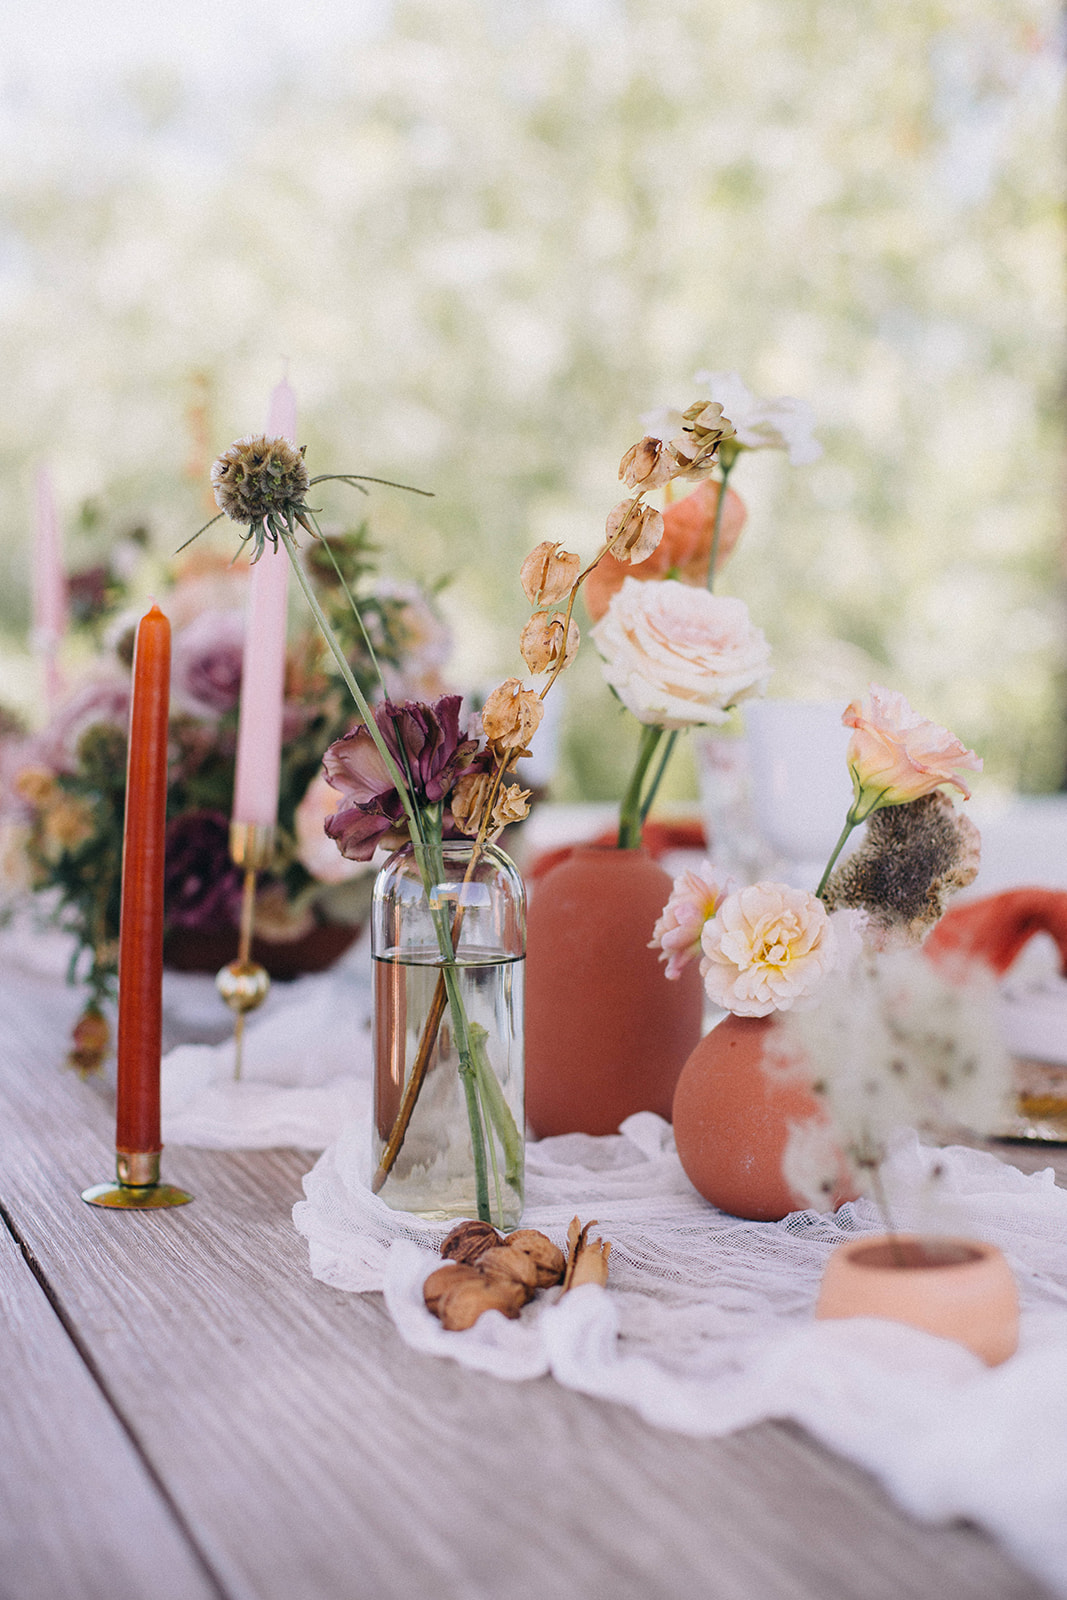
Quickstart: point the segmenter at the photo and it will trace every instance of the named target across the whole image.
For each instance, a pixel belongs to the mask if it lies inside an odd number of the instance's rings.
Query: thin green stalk
[[[732,460],[728,462],[720,459],[721,478],[714,520],[707,580],[707,588],[710,593],[714,591],[716,568],[722,520],[726,501],[728,480],[734,464]]]
[[[476,1073],[469,1023],[459,985],[451,928],[447,906],[430,907],[442,961],[441,974],[446,988],[459,1060],[459,1070],[466,1100],[474,1164],[478,1215],[480,1220],[491,1221],[486,1168],[485,1135],[477,1092]],[[440,838],[440,813],[438,813],[436,833],[433,840],[414,849],[429,904],[431,883],[444,877],[444,864]]]
[[[670,761],[679,736],[679,730],[671,730],[662,752],[655,772],[641,805],[640,820],[642,827],[646,821]]]
[[[313,514],[311,518],[321,543],[329,557],[340,585],[359,626],[364,644],[384,695],[389,698],[387,686],[372,642],[366,627],[361,610],[347,583],[331,544],[322,533]]]
[[[414,835],[422,837],[417,811],[401,770],[385,742],[369,705],[353,673],[350,665],[323,611],[301,562],[292,532],[287,525],[280,524],[279,533],[305,597],[357,707],[395,785]]]
[[[850,809],[842,831],[834,847],[826,867],[819,882],[816,892],[816,896],[821,898],[833,868],[848,838],[856,824],[853,809]]]
[[[485,1045],[489,1033],[480,1024],[472,1023],[470,1029],[473,1059],[483,1102],[490,1118],[500,1137],[505,1157],[505,1179],[514,1189],[518,1189],[522,1167],[523,1141],[497,1078],[488,1059]]]
[[[665,730],[658,725],[644,724],[642,729],[637,759],[630,783],[621,803],[618,837],[618,848],[637,848],[641,842],[641,827],[642,821],[640,805],[641,792],[647,771],[659,742]]]
[[[483,1080],[476,1068],[474,1081],[478,1100],[481,1123],[486,1132],[486,1137],[498,1218],[503,1219],[504,1212],[499,1167],[495,1142],[492,1135],[483,1087]],[[476,1051],[472,1059],[477,1063],[478,1057]]]

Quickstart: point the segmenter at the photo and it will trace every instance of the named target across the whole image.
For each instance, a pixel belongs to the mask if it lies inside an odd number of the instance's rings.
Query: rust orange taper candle
[[[87,1190],[82,1197],[94,1204],[142,1209],[184,1203],[191,1196],[159,1182],[159,1156],[161,1149],[160,1094],[164,872],[171,630],[168,619],[154,602],[139,624],[135,644],[129,736],[122,873],[118,986],[116,1163],[118,1182]]]

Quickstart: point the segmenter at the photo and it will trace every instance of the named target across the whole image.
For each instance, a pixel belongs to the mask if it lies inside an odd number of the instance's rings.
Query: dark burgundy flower
[[[336,812],[326,820],[325,829],[347,859],[369,860],[378,844],[395,846],[408,835],[402,799],[366,726],[362,724],[329,747],[323,760],[326,778],[345,798]],[[374,710],[375,720],[386,745],[404,776],[410,775],[411,794],[416,806],[435,805],[446,798],[476,752],[477,740],[464,738],[460,725],[461,696],[447,694],[430,705],[412,701],[396,704],[388,701]]]
[[[198,929],[238,925],[242,892],[242,876],[229,857],[229,821],[223,813],[205,810],[187,813],[174,819],[167,827],[164,892],[165,916],[170,926]]]

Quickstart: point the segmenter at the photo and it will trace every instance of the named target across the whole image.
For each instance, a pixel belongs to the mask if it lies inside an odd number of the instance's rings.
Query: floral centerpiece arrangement
[[[71,976],[87,986],[90,1006],[75,1032],[73,1063],[84,1070],[99,1064],[108,1039],[101,1006],[115,988],[131,656],[136,611],[126,606],[146,553],[141,547],[119,547],[114,562],[72,576],[77,631],[97,652],[43,727],[29,735],[10,718],[0,751],[8,908],[31,891],[74,939]],[[248,572],[220,557],[193,555],[177,567],[164,599],[174,626],[165,898],[167,950],[182,960],[182,941],[236,946],[242,876],[230,859],[228,841],[243,653]],[[350,727],[353,717],[335,664],[314,628],[295,630],[288,644],[277,842],[273,858],[261,880],[256,912],[258,933],[284,962],[317,928],[355,928],[365,919],[370,899],[370,875],[342,859],[321,833],[333,795],[320,773],[323,747]],[[372,692],[377,682],[371,651],[390,693],[438,692],[451,641],[429,598],[416,587],[375,577],[375,549],[364,525],[305,552],[308,573],[336,629],[349,671]],[[368,640],[352,624],[347,591],[358,592]]]
[[[544,699],[579,647],[579,630],[573,614],[580,586],[609,558],[627,567],[651,557],[664,535],[664,517],[645,502],[648,491],[675,477],[701,482],[711,477],[722,442],[736,431],[715,402],[700,402],[683,414],[669,440],[647,436],[624,455],[619,474],[636,492],[609,516],[601,548],[584,568],[578,556],[547,540],[533,550],[521,567],[521,583],[533,609],[519,645],[531,682],[511,676],[490,694],[475,725],[466,722],[454,698],[403,701],[390,697],[383,675],[378,680],[387,697],[376,707],[349,667],[343,644],[304,570],[297,541],[305,534],[318,541],[321,531],[306,495],[313,486],[331,480],[354,483],[352,475],[308,476],[301,451],[288,440],[251,436],[232,445],[217,461],[211,474],[221,512],[239,524],[257,560],[285,550],[361,721],[327,750],[323,770],[341,798],[324,826],[347,861],[368,861],[378,845],[409,849],[413,871],[382,892],[380,957],[390,968],[392,1021],[378,1033],[378,1083],[390,1112],[377,1117],[375,1189],[403,1204],[399,1159],[412,1133],[414,1111],[445,1054],[451,1055],[466,1117],[471,1185],[452,1187],[439,1205],[505,1223],[521,1210],[522,1108],[501,1088],[511,1068],[493,1059],[492,1027],[473,1015],[471,966],[478,964],[461,947],[476,918],[471,908],[491,892],[480,878],[501,827],[526,815],[529,795],[514,774],[542,720]],[[763,647],[746,637],[741,649],[753,647],[760,664],[721,674],[715,707],[731,704],[762,677]],[[415,900],[419,903],[421,946],[406,962],[391,939]],[[455,829],[472,840],[458,883],[450,879],[448,833]],[[379,666],[358,597],[348,593],[352,625],[362,635],[372,666]],[[451,1181],[455,1140],[414,1165],[438,1165]],[[432,982],[419,988],[407,968],[433,968]],[[718,602],[705,593],[703,600],[732,616],[737,602]],[[697,630],[692,639],[694,656],[707,644]],[[514,1012],[514,995],[501,1005]]]

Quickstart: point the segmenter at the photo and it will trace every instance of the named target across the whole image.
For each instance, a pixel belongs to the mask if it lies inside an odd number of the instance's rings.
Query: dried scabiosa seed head
[[[283,437],[269,439],[262,435],[244,437],[228,447],[212,465],[211,478],[216,501],[221,511],[234,520],[253,527],[276,515],[286,519],[294,508],[300,507],[310,483],[302,451]]]
[[[880,944],[919,943],[942,916],[948,896],[973,882],[980,863],[980,836],[975,826],[945,793],[938,791],[913,801],[874,812],[868,819],[866,841],[832,874],[823,896],[827,910],[848,908],[866,911],[873,935]]]

